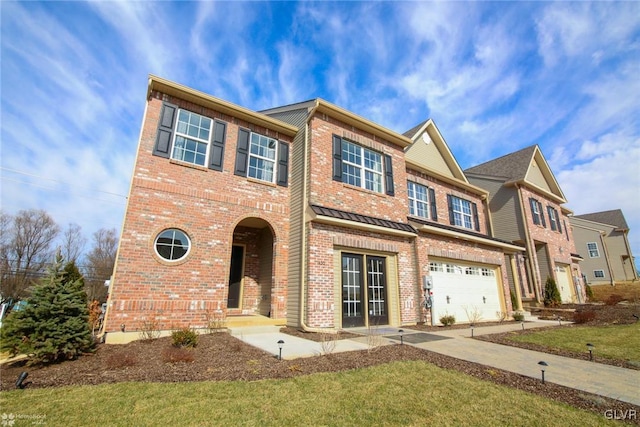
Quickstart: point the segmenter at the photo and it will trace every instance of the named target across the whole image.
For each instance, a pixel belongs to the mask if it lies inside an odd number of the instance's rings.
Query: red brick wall
[[[365,231],[355,230],[325,224],[309,223],[308,228],[307,305],[306,321],[309,327],[339,327],[334,322],[334,316],[341,314],[342,306],[335,307],[335,289],[341,285],[341,276],[335,277],[333,265],[334,251],[338,248],[355,253],[376,253],[382,256],[393,254],[397,255],[397,263],[400,317],[402,323],[416,323],[417,308],[416,293],[418,288],[417,279],[416,262],[414,257],[413,238],[389,236]],[[397,312],[398,308],[388,308]]]
[[[470,230],[463,227],[457,227],[463,230],[478,232],[482,234],[487,234],[487,214],[486,205],[478,194],[442,181],[438,179],[414,170],[408,169],[407,174],[410,180],[435,190],[437,213],[437,223],[456,227],[450,223],[449,216],[449,210],[447,196],[449,194],[471,202],[477,204],[478,218],[480,228],[479,232],[475,230],[475,224],[471,224],[474,228]],[[406,212],[409,213],[408,207]],[[430,217],[428,220],[433,221]],[[406,188],[406,181],[404,184]]]
[[[251,234],[244,228],[236,230],[236,225],[245,218],[261,218],[274,234],[274,247],[272,317],[284,317],[287,279],[286,271],[289,222],[289,189],[234,175],[237,135],[239,126],[291,143],[292,138],[209,109],[154,92],[148,103],[136,160],[110,297],[110,304],[106,327],[107,332],[119,331],[122,323],[128,332],[139,330],[145,321],[155,318],[161,329],[204,326],[207,311],[226,310],[226,303],[231,247],[235,230],[239,232],[237,239],[249,245],[244,294],[245,312],[255,311],[257,266],[252,264]],[[199,114],[227,122],[223,172],[219,172],[174,161],[152,155],[163,98],[167,101]],[[167,228],[178,228],[187,233],[191,240],[191,250],[185,261],[169,264],[157,256],[153,246],[157,234]]]
[[[311,131],[312,137],[310,161],[311,165],[310,180],[309,203],[398,222],[406,222],[408,209],[407,204],[406,177],[404,153],[402,148],[365,132],[356,129],[323,114],[317,114],[311,121]],[[392,166],[394,178],[395,196],[389,196],[333,180],[332,165],[332,138],[334,134],[373,150],[392,157]]]

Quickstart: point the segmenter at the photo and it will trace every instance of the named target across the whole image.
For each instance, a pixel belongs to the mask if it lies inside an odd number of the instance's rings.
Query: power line
[[[34,177],[40,179],[61,183],[70,186],[75,186],[75,184],[67,183],[67,182],[41,176],[13,169],[0,166],[0,170],[3,170],[23,175],[28,176]],[[120,197],[127,198],[127,196],[116,193],[100,190],[93,189],[85,187],[84,189],[94,192],[102,193],[116,196]]]
[[[72,191],[53,188],[40,185],[24,181],[16,180],[8,177],[2,176],[1,179],[18,183],[28,185],[53,191],[57,191],[67,193],[72,193]],[[118,201],[101,199],[91,197],[82,195],[74,194],[77,197],[98,201],[109,203],[118,204],[122,204],[122,201]],[[126,196],[118,195],[117,196],[121,197],[128,198]],[[107,193],[112,194],[117,195],[114,193]]]

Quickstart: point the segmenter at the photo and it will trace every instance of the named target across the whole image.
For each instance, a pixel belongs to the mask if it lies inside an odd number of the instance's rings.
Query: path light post
[[[538,364],[539,365],[541,366],[541,374],[542,384],[546,383],[545,382],[545,368],[549,365],[544,361],[539,361]]]
[[[589,352],[589,360],[592,361],[593,361],[593,351],[595,348],[595,346],[593,344],[589,343],[587,343],[586,346]]]
[[[471,336],[473,339],[474,335],[474,325],[472,322],[470,325],[471,332]]]
[[[24,372],[21,372],[15,384],[16,388],[20,389],[24,389],[26,385],[24,382],[27,377],[28,377],[28,373],[26,371],[22,371]]]
[[[284,343],[284,342],[282,339],[277,342],[279,349],[279,353],[278,360],[282,360],[282,351]]]
[[[403,345],[403,335],[404,331],[403,329],[399,329],[398,332],[400,335],[401,341],[401,345]]]

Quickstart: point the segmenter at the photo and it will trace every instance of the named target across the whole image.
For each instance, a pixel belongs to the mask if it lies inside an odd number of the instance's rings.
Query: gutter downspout
[[[302,256],[300,272],[300,291],[299,324],[301,329],[306,332],[325,333],[337,333],[337,329],[317,328],[310,327],[306,323],[306,308],[307,304],[306,285],[307,249],[306,213],[308,206],[308,175],[309,161],[310,129],[309,123],[319,105],[317,98],[315,104],[309,112],[305,123],[304,148],[303,192],[302,203],[303,207],[302,211],[301,224],[302,240],[301,244]]]

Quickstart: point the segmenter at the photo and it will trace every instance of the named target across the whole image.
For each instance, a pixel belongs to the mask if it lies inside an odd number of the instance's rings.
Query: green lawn
[[[565,328],[550,328],[523,335],[514,335],[508,338],[514,341],[532,343],[554,348],[563,349],[578,352],[589,353],[585,344],[590,343],[595,346],[594,354],[595,358],[606,358],[624,360],[640,363],[640,323],[625,325],[615,325],[598,327],[580,326]]]
[[[441,369],[425,362],[416,361],[395,363],[354,371],[317,374],[290,379],[249,382],[212,382],[167,384],[151,383],[125,383],[109,385],[9,391],[0,393],[0,405],[3,413],[21,416],[13,426],[30,425],[33,420],[26,417],[38,417],[48,426],[103,426],[146,426],[150,425],[173,426],[203,425],[285,426],[360,425],[446,426],[531,425],[560,426],[573,425],[588,426],[617,425],[598,414],[584,411],[535,395],[476,379],[455,371]]]

